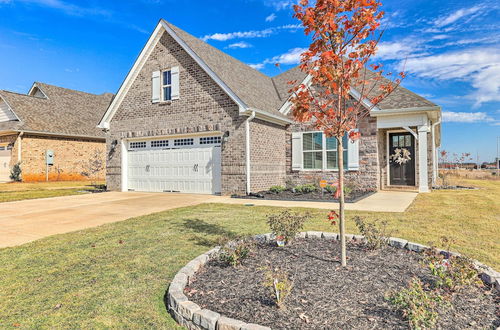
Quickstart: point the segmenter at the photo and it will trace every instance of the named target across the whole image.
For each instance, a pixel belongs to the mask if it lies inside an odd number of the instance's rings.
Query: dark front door
[[[413,134],[404,132],[406,133],[389,133],[389,156],[390,178],[390,185],[402,185],[415,186],[415,140]]]

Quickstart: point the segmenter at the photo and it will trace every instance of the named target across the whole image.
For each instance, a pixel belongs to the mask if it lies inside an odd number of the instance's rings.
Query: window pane
[[[163,74],[163,85],[171,85],[171,71],[164,71]]]
[[[343,157],[344,155],[343,159],[344,169],[347,169],[348,167],[348,153],[346,149],[343,153]]]
[[[399,145],[398,140],[399,142],[398,136],[392,136],[392,138],[393,142],[392,140],[393,147],[398,147]]]
[[[171,87],[164,87],[163,89],[164,101],[172,100],[171,99]]]
[[[337,152],[335,151],[331,151],[327,152],[327,169],[337,169]]]
[[[314,146],[314,150],[322,150],[322,133],[313,133]]]
[[[304,133],[303,136],[303,150],[305,151],[309,150],[313,150],[312,144],[313,146],[312,138],[313,140],[312,133]]]
[[[411,147],[411,137],[410,135],[406,135],[405,138],[405,146],[407,147]]]
[[[343,136],[342,143],[344,150],[347,150],[348,146],[348,139],[349,141],[347,134]]]
[[[405,145],[405,137],[404,135],[400,135],[399,138],[399,147],[404,147]]]
[[[305,152],[304,155],[304,168],[307,169],[322,169],[322,152]]]
[[[329,150],[337,150],[337,142],[336,138],[332,137],[328,138],[326,138],[326,149]]]

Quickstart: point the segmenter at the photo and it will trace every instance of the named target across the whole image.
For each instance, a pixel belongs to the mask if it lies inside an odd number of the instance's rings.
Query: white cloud
[[[409,58],[405,64],[401,62],[398,69],[403,69],[403,64],[406,71],[417,75],[424,78],[431,78],[439,80],[457,80],[470,82],[476,90],[467,97],[475,100],[476,107],[485,102],[494,101],[500,101],[500,66],[500,48],[478,48],[467,50],[443,53],[442,54]]]
[[[60,0],[17,0],[17,2],[28,4],[36,5],[42,7],[50,8],[62,11],[63,12],[68,15],[83,16],[88,15],[92,15],[107,16],[111,13],[98,7],[86,7],[80,6]],[[1,2],[6,0],[0,0]],[[8,0],[5,2],[9,2]]]
[[[435,21],[435,26],[439,27],[443,27],[453,23],[464,17],[469,16],[476,14],[481,11],[484,7],[482,5],[478,5],[470,8],[464,8],[457,10],[454,12],[444,17],[437,18]]]
[[[265,18],[266,23],[267,22],[271,22],[273,21],[278,17],[273,13],[271,14]]]
[[[259,70],[263,68],[264,68],[265,64],[263,63],[259,63],[257,64],[247,64],[251,67],[257,70]]]
[[[279,31],[286,30],[294,32],[301,28],[301,25],[297,24],[292,25],[291,24],[260,30],[246,31],[223,33],[217,33],[205,36],[201,38],[203,41],[214,40],[220,41],[224,41],[241,38],[263,38],[268,37],[273,34]]]
[[[277,10],[284,10],[289,9],[295,4],[299,2],[296,0],[265,0],[264,3],[266,5],[274,8]]]
[[[307,48],[294,48],[283,54],[275,56],[271,58],[266,59],[262,62],[257,64],[250,64],[251,67],[255,69],[262,69],[265,65],[270,64],[276,64],[278,63],[282,65],[295,65],[300,63],[301,58],[301,54],[307,50]]]
[[[377,47],[377,51],[373,58],[377,58],[379,59],[386,60],[403,59],[412,56],[417,56],[413,54],[419,50],[419,46],[414,42],[401,42],[380,42]]]
[[[239,42],[228,45],[226,48],[232,49],[239,48],[249,48],[254,47],[250,44],[242,41],[243,42]]]
[[[487,122],[492,122],[496,121],[485,112],[457,112],[443,111],[442,114],[444,122],[455,122],[466,123]]]

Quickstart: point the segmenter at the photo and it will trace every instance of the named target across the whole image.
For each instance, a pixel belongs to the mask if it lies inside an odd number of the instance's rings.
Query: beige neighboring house
[[[273,185],[284,185],[288,183],[313,183],[320,179],[337,179],[337,142],[312,129],[310,125],[294,122],[290,110],[289,80],[310,84],[311,78],[295,67],[275,77],[267,76],[166,21],[161,20],[143,49],[98,126],[108,131],[107,185],[110,190],[197,193],[230,195],[262,191]],[[345,141],[346,180],[362,190],[373,191],[384,189],[408,189],[428,192],[437,178],[437,153],[441,137],[441,107],[403,87],[399,86],[394,93],[371,111],[370,116],[358,123],[361,139],[352,144]],[[350,95],[359,99],[359,93],[353,89]],[[361,101],[371,108],[369,100]]]
[[[45,179],[47,168],[50,180],[63,180],[84,179],[83,172],[88,172],[86,165],[97,152],[105,162],[105,137],[103,132],[95,126],[113,98],[112,94],[96,95],[54,86],[36,81],[26,95],[3,90],[0,91],[0,182],[10,181],[10,171],[15,164],[21,163],[23,181],[41,181]],[[54,158],[53,165],[46,167],[46,153],[49,151],[53,152]],[[105,175],[104,170],[97,175],[103,179]]]

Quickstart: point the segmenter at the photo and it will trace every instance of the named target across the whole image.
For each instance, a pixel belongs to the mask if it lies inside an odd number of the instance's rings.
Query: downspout
[[[246,153],[246,191],[247,195],[249,195],[251,191],[251,177],[250,173],[251,163],[250,164],[251,160],[250,152],[251,154],[250,141],[250,121],[251,121],[255,118],[256,112],[252,111],[250,116],[249,116],[245,122],[246,138],[246,147],[245,145]]]
[[[20,163],[21,163],[22,159],[22,138],[25,132],[21,131],[18,136],[17,140],[18,150],[17,162]]]
[[[435,130],[436,132],[435,127],[440,124],[441,124],[441,118],[439,118],[437,122],[436,122],[431,125],[432,141],[432,150],[433,170],[433,176],[432,181],[433,185],[435,185],[437,181],[438,172],[437,155],[436,143]]]

